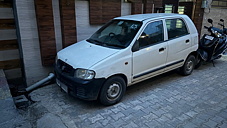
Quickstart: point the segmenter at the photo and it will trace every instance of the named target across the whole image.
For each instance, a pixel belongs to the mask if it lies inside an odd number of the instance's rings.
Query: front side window
[[[112,20],[101,28],[90,37],[87,41],[94,44],[101,45],[105,47],[116,48],[126,48],[131,42],[134,38],[136,34],[140,28],[142,24],[142,23],[138,21],[120,20]]]
[[[175,38],[189,34],[189,33],[187,29],[186,25],[182,19],[167,19],[166,22],[167,30],[168,34],[168,38],[171,39]]]
[[[147,25],[145,29],[141,35],[138,41],[139,41],[139,44],[140,48],[141,48],[155,44],[160,43],[158,42],[163,42],[164,40],[163,24],[162,21],[155,21],[157,22],[153,22]]]

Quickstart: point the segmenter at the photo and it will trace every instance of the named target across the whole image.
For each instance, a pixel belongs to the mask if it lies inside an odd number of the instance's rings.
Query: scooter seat
[[[203,47],[209,47],[213,46],[217,41],[218,43],[218,38],[214,38],[213,40],[210,40],[203,38],[202,37],[201,44]]]

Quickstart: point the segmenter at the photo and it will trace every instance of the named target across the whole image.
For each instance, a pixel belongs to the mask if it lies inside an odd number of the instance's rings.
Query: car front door
[[[141,34],[137,42],[138,44],[139,42],[139,50],[136,51],[131,54],[133,55],[132,60],[133,64],[132,69],[132,75],[133,79],[132,82],[135,82],[140,81],[146,79],[155,75],[161,74],[164,70],[167,56],[167,42],[164,41],[164,37],[165,33],[163,28],[164,28],[162,19],[159,21],[154,21],[147,24],[145,28]]]

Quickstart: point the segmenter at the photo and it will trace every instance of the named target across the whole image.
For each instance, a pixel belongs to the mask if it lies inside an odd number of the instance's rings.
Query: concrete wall
[[[210,5],[212,0],[208,0],[208,8],[205,9],[205,11],[203,19],[203,23],[201,33],[202,36],[204,33],[208,33],[209,32],[205,29],[204,28],[203,26],[210,26],[210,25],[207,21],[207,19],[211,18],[213,21],[214,28],[215,27],[221,28],[220,24],[219,26],[218,24],[220,20],[220,19],[224,19],[226,24],[227,24],[227,14],[226,16],[227,9],[214,8],[213,9],[211,5]]]
[[[43,67],[41,63],[41,59],[39,42],[37,26],[36,20],[36,16],[34,4],[34,0],[19,0],[21,1],[16,1],[17,12],[19,24],[19,29],[21,37],[21,41],[23,56],[24,59],[23,59],[25,70],[25,72],[27,83],[28,86],[41,79],[48,75],[48,73],[53,69],[47,67]]]
[[[214,27],[222,28],[221,27],[221,26],[217,24],[222,22],[220,22],[220,19],[224,19],[226,24],[227,24],[227,14],[226,16],[227,9],[221,9],[215,8],[211,8],[209,13],[205,13],[203,20],[203,26],[210,26],[210,25],[207,21],[207,19],[211,18],[213,21]],[[203,28],[202,29],[202,34],[207,33],[207,30]]]

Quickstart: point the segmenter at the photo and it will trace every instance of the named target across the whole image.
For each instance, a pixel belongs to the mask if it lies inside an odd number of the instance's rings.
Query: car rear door
[[[167,19],[165,20],[165,24],[167,28],[168,39],[167,44],[168,42],[168,55],[166,65],[166,70],[171,70],[176,68],[177,67],[181,66],[188,55],[191,51],[192,42],[191,36],[188,30],[188,27],[183,19],[179,18],[173,18],[171,19]]]

